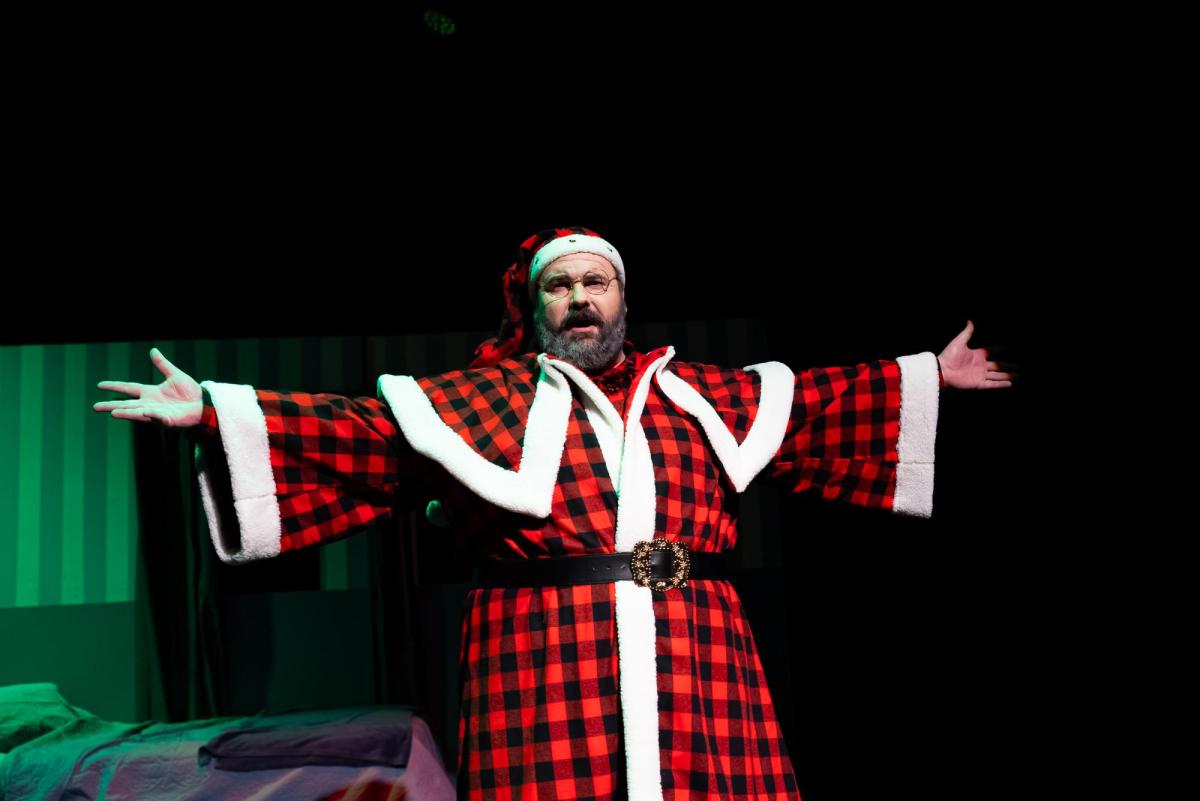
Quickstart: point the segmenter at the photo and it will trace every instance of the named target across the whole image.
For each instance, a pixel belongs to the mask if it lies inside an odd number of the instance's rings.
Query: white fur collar
[[[619,499],[630,470],[625,454],[644,437],[640,424],[626,431],[622,416],[587,374],[574,365],[543,353],[537,357],[541,372],[526,424],[520,464],[516,471],[490,463],[443,420],[414,378],[401,375],[380,375],[377,393],[392,409],[407,441],[419,452],[441,464],[470,490],[501,508],[539,518],[548,516],[565,444],[572,397],[568,379],[581,388],[584,408],[599,443]],[[665,368],[676,352],[670,345],[664,355],[650,365],[631,402],[627,419],[639,422],[652,378],[669,399],[697,419],[737,492],[741,492],[768,463],[781,444],[791,412],[794,376],[787,366],[775,360],[745,367],[761,375],[759,409],[741,446],[710,403],[692,386]]]

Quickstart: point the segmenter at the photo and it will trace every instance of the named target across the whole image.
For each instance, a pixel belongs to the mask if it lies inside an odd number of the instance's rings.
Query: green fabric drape
[[[190,442],[178,431],[151,425],[134,426],[134,459],[138,496],[139,536],[135,606],[139,710],[140,719],[176,722],[230,715],[227,687],[228,667],[222,647],[222,625],[219,603],[221,591],[219,561],[208,539]]]

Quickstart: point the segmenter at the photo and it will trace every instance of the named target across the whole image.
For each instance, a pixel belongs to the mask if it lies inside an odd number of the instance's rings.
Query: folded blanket
[[[399,768],[407,767],[412,743],[412,711],[369,709],[335,722],[302,718],[226,731],[201,746],[199,760],[201,766],[213,761],[215,769],[235,771],[254,771],[314,765],[333,765],[352,766],[383,765]]]

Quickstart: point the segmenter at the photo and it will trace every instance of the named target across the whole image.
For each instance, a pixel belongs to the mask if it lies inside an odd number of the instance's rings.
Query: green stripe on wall
[[[84,602],[84,526],[85,492],[84,432],[88,417],[101,417],[90,408],[86,368],[86,348],[82,344],[64,345],[63,387],[62,492],[61,500],[62,534],[62,568],[60,602],[64,604],[79,604]]]
[[[308,342],[309,347],[314,348],[317,362],[319,379],[312,385],[316,391],[327,392],[346,392],[349,384],[357,382],[357,377],[351,381],[347,381],[344,359],[345,354],[344,340],[335,338],[323,338],[318,340]]]
[[[218,344],[216,340],[211,339],[195,340],[194,346],[188,366],[177,364],[179,368],[190,375],[198,382],[205,380],[211,377],[215,380],[222,381],[218,368]]]
[[[318,391],[311,386],[306,385],[303,380],[301,367],[302,359],[301,340],[294,337],[278,339],[278,354],[277,367],[278,383],[270,388],[283,391],[302,391],[312,393]]]
[[[110,431],[124,422],[114,419],[111,415],[92,412],[85,423],[84,446],[85,503],[84,508],[84,603],[101,603],[104,599],[105,550],[105,524],[104,517],[107,499],[104,477]],[[107,358],[107,344],[93,343],[85,346],[89,394],[94,401],[125,398],[123,394],[96,389],[96,384],[103,380],[117,380],[122,377],[109,374]]]
[[[41,492],[42,470],[41,438],[43,422],[44,365],[45,345],[21,347],[19,368],[22,390],[18,400],[20,427],[18,434],[17,460],[21,467],[17,479],[17,509],[16,594],[14,605],[18,607],[34,606],[38,604],[40,595]]]
[[[237,371],[233,380],[237,383],[247,384],[258,387],[258,383],[261,379],[260,370],[260,344],[258,340],[250,339],[236,340]]]
[[[63,392],[63,345],[51,345],[44,348],[43,375],[43,416],[44,424],[41,429],[41,446],[42,462],[39,504],[41,511],[40,531],[39,590],[38,606],[61,604],[63,555],[62,550],[63,512],[62,505],[62,475],[64,439],[63,420],[65,399]]]
[[[17,515],[17,497],[15,489],[21,466],[17,458],[20,424],[18,399],[23,395],[19,369],[22,347],[0,347],[0,379],[5,390],[0,396],[0,608],[14,607],[16,600]]]
[[[130,453],[131,460],[128,499],[130,513],[129,540],[126,569],[129,576],[129,587],[127,595],[123,600],[131,601],[136,598],[137,588],[138,563],[140,550],[141,524],[138,500],[137,471],[133,459],[133,432],[138,429],[131,428]],[[149,354],[150,350],[155,344],[148,340],[140,340],[130,344],[131,371],[130,375],[133,380],[152,385],[160,383],[165,378],[151,360]],[[157,424],[137,422],[134,427],[157,427]]]
[[[260,361],[259,378],[257,382],[250,382],[254,387],[282,390],[283,386],[280,380],[280,344],[278,339],[261,340],[257,345]]]
[[[135,421],[117,420],[110,415],[107,442],[104,482],[107,498],[104,516],[104,539],[105,565],[102,595],[104,602],[112,603],[131,600],[133,590],[128,558],[129,550],[133,542],[132,529],[135,524],[133,509],[129,503],[130,485],[133,481],[132,446]],[[132,363],[130,343],[111,343],[106,346],[107,374],[115,380],[130,380]]]

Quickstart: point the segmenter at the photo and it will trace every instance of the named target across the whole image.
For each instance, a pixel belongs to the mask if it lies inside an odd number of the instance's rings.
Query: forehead
[[[615,269],[609,260],[597,254],[585,253],[572,253],[558,258],[545,267],[542,272],[547,277],[564,274],[577,275],[592,271],[597,271],[609,276],[615,274]]]

